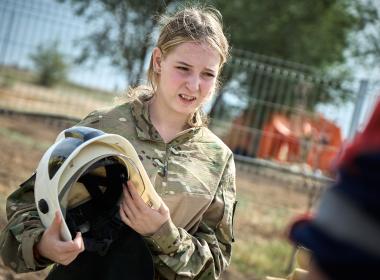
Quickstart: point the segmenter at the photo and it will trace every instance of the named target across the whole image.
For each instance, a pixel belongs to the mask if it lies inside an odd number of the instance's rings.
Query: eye
[[[215,76],[213,73],[209,72],[205,72],[204,74],[205,76],[210,78],[214,78]]]
[[[189,70],[189,68],[182,66],[177,66],[176,68],[180,70],[185,72]]]

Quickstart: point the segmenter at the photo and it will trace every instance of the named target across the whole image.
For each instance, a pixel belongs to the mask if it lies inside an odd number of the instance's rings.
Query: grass
[[[33,72],[15,67],[9,66],[0,66],[0,76],[4,77],[3,78],[3,81],[8,82],[11,86],[14,82],[18,81],[21,82],[32,83],[34,82],[36,78]]]
[[[1,127],[0,130],[0,136],[9,138],[9,139],[18,143],[29,147],[36,148],[43,151],[48,149],[51,144],[51,142],[42,142],[39,140],[34,139],[33,137],[29,137],[28,135],[7,128]]]
[[[241,239],[236,242],[234,249],[234,253],[232,263],[232,265],[236,267],[238,271],[246,275],[248,279],[263,279],[267,276],[285,276],[287,268],[291,260],[292,248],[288,243],[283,240],[277,239],[267,239],[257,236],[247,240]]]
[[[92,111],[101,108],[107,107],[113,104],[116,96],[114,93],[106,91],[78,85],[68,81],[58,84],[54,87],[50,88],[40,86],[35,83],[36,78],[34,73],[30,71],[9,66],[5,67],[0,67],[0,107],[15,110],[19,110],[27,112],[34,112],[58,115],[71,117],[82,118]]]
[[[292,247],[287,241],[284,235],[284,230],[292,216],[292,212],[287,209],[278,206],[276,207],[274,202],[268,201],[271,206],[261,204],[249,203],[250,202],[239,205],[239,211],[235,218],[238,222],[236,229],[236,240],[233,253],[232,264],[236,269],[247,277],[247,279],[263,279],[267,276],[285,276],[287,268],[291,261],[292,251]]]
[[[294,216],[304,212],[306,208],[307,197],[305,193],[299,192],[276,180],[271,177],[266,178],[256,173],[252,170],[238,171],[237,174],[238,207],[236,211],[235,222],[235,242],[233,250],[232,264],[233,270],[238,271],[244,276],[244,279],[265,279],[266,276],[285,277],[288,273],[289,266],[292,261],[293,247],[288,241],[285,235],[285,230]]]
[[[87,98],[91,98],[102,101],[106,102],[115,97],[115,93],[108,91],[100,89],[87,87],[79,84],[74,83],[70,81],[63,81],[52,88],[56,89],[55,90],[69,94],[75,94],[76,97],[81,96]],[[36,75],[33,71],[25,69],[21,69],[16,67],[10,66],[0,66],[0,85],[10,87],[14,84],[18,82],[33,84],[37,85],[37,79]]]

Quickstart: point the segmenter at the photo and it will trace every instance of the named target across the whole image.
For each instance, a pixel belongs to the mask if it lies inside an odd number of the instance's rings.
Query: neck
[[[187,121],[188,117],[181,114],[176,114],[173,112],[169,113],[161,103],[160,105],[159,99],[153,97],[149,105],[149,113],[151,121],[154,126],[159,133],[163,140],[167,143],[174,139],[177,134],[184,130],[188,128]]]

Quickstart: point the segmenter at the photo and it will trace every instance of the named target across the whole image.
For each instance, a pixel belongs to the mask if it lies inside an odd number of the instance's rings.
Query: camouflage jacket
[[[157,279],[218,279],[230,262],[233,237],[233,219],[236,193],[235,180],[235,169],[233,155],[229,148],[206,127],[190,128],[180,133],[170,143],[165,143],[150,121],[147,102],[137,100],[132,103],[128,103],[104,110],[93,112],[81,121],[78,125],[88,126],[124,136],[133,144],[156,190],[170,209],[172,222],[165,223],[154,235],[145,238],[152,252],[157,273]],[[1,237],[1,251],[3,258],[14,270],[22,272],[43,268],[48,262],[39,263],[33,258],[32,247],[39,239],[43,231],[34,205],[33,194],[33,186],[24,186],[10,196],[7,202],[7,214],[9,222]],[[18,254],[10,254],[13,249]]]

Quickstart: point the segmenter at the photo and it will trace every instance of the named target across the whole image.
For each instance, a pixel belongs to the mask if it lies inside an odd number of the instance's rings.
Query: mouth
[[[181,99],[182,100],[186,102],[191,102],[196,100],[196,97],[183,94],[179,94],[179,96]]]

